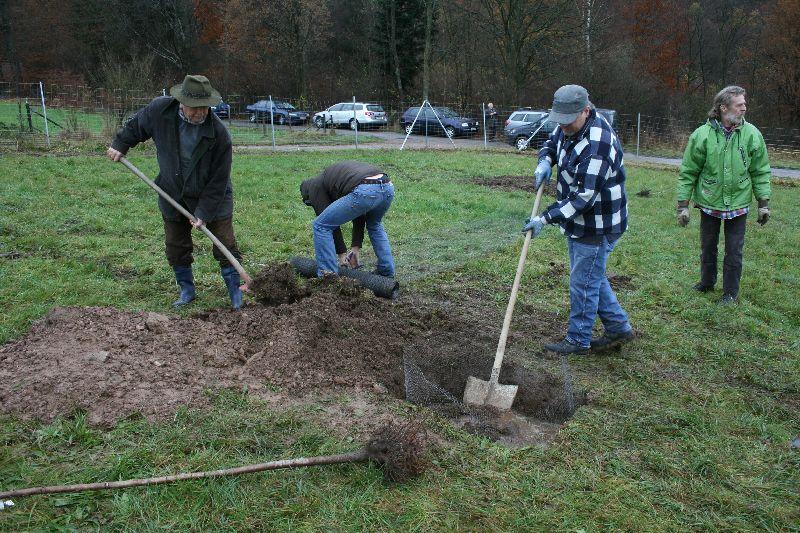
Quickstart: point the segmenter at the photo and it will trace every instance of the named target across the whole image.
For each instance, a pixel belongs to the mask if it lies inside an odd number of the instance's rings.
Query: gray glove
[[[522,232],[524,234],[531,230],[533,239],[540,233],[544,226],[544,220],[538,216],[531,219],[526,219]]]
[[[683,202],[679,202],[676,212],[677,220],[678,224],[682,227],[686,227],[689,223],[690,217],[688,205],[688,200]]]
[[[766,224],[770,216],[770,209],[768,205],[768,200],[758,200],[758,215],[757,222],[762,226]]]
[[[543,184],[548,185],[551,177],[552,169],[551,167],[545,159],[539,160],[539,162],[534,172],[534,189],[538,191],[539,187]]]

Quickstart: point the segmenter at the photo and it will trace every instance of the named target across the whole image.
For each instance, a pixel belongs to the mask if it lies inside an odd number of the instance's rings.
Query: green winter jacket
[[[760,132],[755,126],[743,121],[727,139],[720,123],[716,120],[709,120],[706,124],[695,130],[690,136],[679,172],[677,202],[692,200],[699,206],[721,211],[735,210],[750,205],[754,195],[757,200],[768,200],[770,196],[770,182],[771,172],[764,140]]]

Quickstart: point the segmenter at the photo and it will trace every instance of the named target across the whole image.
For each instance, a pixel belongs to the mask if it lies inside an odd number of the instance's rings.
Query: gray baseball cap
[[[580,85],[566,85],[559,88],[554,94],[554,98],[549,120],[553,121],[560,124],[569,124],[575,121],[582,110],[589,105],[588,91]]]

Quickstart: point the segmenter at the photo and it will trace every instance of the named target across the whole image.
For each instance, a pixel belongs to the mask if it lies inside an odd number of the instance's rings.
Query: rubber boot
[[[240,287],[240,275],[233,266],[221,267],[221,274],[224,280],[230,296],[232,308],[236,310],[240,309],[242,304],[242,293]]]
[[[173,302],[173,306],[177,308],[188,304],[196,298],[195,286],[193,280],[192,267],[174,266],[173,269],[177,283],[180,288],[180,294],[179,299]]]

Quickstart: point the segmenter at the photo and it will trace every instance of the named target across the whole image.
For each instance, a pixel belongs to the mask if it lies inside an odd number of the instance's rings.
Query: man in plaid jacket
[[[578,85],[566,85],[556,91],[549,119],[559,124],[539,152],[539,161],[534,174],[535,189],[549,182],[553,165],[558,167],[557,201],[546,208],[542,214],[526,222],[522,232],[532,231],[534,238],[547,224],[558,224],[566,237],[570,266],[570,312],[567,333],[562,341],[545,345],[546,349],[557,353],[580,354],[607,349],[633,339],[633,332],[627,314],[620,305],[605,274],[608,256],[627,227],[627,204],[622,147],[616,134],[605,118],[597,114],[585,88]],[[601,337],[592,339],[592,328],[598,315],[606,331]]]

